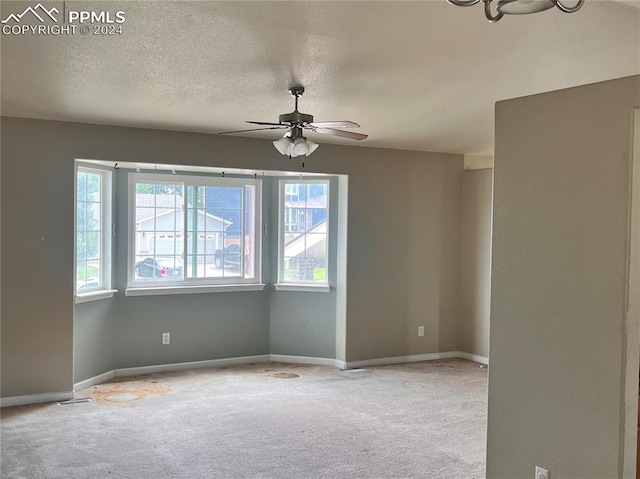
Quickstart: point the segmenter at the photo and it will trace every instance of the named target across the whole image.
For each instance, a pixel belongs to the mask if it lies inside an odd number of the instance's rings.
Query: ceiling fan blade
[[[284,125],[281,123],[264,122],[250,121],[246,121],[246,123],[261,125],[263,125],[268,126],[266,125],[273,126],[287,126],[289,125]]]
[[[288,126],[284,125],[279,125],[281,126],[270,127],[260,128],[241,130],[233,131],[219,132],[220,135],[238,133],[255,131],[268,130],[281,129],[285,129],[289,128]]]
[[[334,129],[332,128],[312,128],[312,131],[317,133],[326,134],[357,140],[362,140],[368,138],[368,135],[364,134]]]
[[[323,128],[358,128],[361,126],[355,122],[349,121],[322,121],[320,122],[315,122],[308,124],[312,127]]]

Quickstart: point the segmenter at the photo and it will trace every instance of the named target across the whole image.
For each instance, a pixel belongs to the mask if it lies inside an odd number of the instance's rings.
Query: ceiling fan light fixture
[[[494,23],[500,20],[506,14],[517,15],[535,13],[541,12],[556,7],[561,11],[565,13],[573,13],[579,10],[583,5],[585,0],[577,0],[573,5],[569,6],[563,4],[561,0],[497,0],[497,12],[492,14],[491,7],[493,0],[447,0],[447,2],[456,6],[467,7],[475,5],[481,2],[484,4],[484,12],[488,21]]]
[[[305,137],[299,136],[292,139],[288,132],[287,134],[278,140],[273,141],[275,148],[283,155],[292,157],[303,156],[308,156],[316,150],[319,145],[309,140]]]
[[[276,149],[283,155],[289,156],[289,151],[291,147],[292,146],[290,137],[286,134],[281,138],[275,141],[273,141],[273,143]]]
[[[556,2],[552,0],[498,0],[497,11],[504,14],[527,14],[541,12],[556,6]]]
[[[314,152],[318,147],[319,145],[307,139],[307,144],[309,148],[309,152],[305,155],[308,156]]]
[[[306,141],[306,138],[302,137],[298,137],[293,140],[292,145],[292,152],[291,156],[295,157],[296,156],[309,155],[309,146]]]

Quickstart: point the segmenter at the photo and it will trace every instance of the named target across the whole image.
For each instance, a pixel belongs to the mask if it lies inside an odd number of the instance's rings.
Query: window
[[[304,181],[280,180],[280,214],[279,283],[320,286],[328,286],[328,206],[329,182],[325,180],[319,181]]]
[[[297,200],[297,198],[299,194],[299,185],[297,184],[292,183],[288,183],[286,184],[285,185],[285,193],[286,199],[291,200]],[[289,198],[287,197],[292,196],[297,197],[295,198]]]
[[[203,176],[187,176],[130,174],[129,287],[178,287],[260,283],[260,180],[232,178],[214,178]]]
[[[75,214],[76,218],[75,273],[75,285],[76,295],[87,295],[111,290],[111,244],[110,240],[111,208],[111,172],[82,166],[78,166],[76,172],[76,205]]]

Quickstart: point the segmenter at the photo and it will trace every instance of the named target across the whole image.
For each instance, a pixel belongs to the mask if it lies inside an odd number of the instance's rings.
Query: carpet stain
[[[91,397],[98,403],[106,404],[127,403],[138,401],[146,397],[152,396],[163,395],[169,392],[171,388],[155,383],[129,383],[106,383],[99,385],[93,387],[87,395]]]
[[[278,372],[270,374],[268,376],[276,378],[289,379],[298,378],[299,376],[298,374],[292,373],[281,372]]]

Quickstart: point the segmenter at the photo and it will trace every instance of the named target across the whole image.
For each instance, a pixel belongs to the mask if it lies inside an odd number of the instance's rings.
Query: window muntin
[[[260,180],[232,178],[215,178],[195,176],[141,175],[135,174],[130,176],[131,214],[130,265],[129,286],[173,286],[250,283],[260,282],[259,254],[260,230]]]
[[[111,175],[108,171],[78,166],[76,172],[76,205],[75,209],[76,223],[75,265],[75,288],[76,294],[90,293],[110,289],[110,263],[111,259],[109,226],[111,222]]]
[[[279,283],[328,285],[328,240],[329,182],[324,180],[312,181],[306,181],[280,180],[280,231],[279,264]]]

